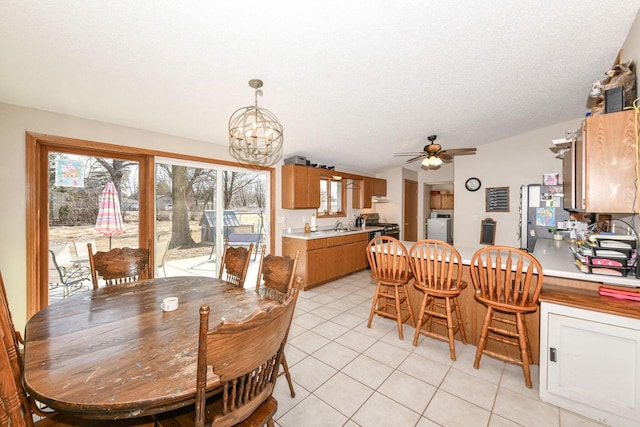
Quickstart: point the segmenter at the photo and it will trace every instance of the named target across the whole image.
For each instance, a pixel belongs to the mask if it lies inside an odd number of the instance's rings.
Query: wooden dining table
[[[254,291],[231,285],[219,279],[203,277],[172,277],[153,279],[103,288],[75,295],[46,307],[29,319],[25,331],[24,362],[24,386],[33,397],[56,410],[94,419],[108,419],[129,418],[152,414],[187,405],[195,402],[199,319],[199,310],[202,305],[210,305],[210,329],[223,319],[227,321],[241,321],[262,310],[269,310],[277,304],[274,300],[263,297]],[[163,299],[172,296],[179,297],[179,307],[174,312],[164,312],[160,306]],[[219,378],[210,371],[206,388],[213,390],[219,385]]]

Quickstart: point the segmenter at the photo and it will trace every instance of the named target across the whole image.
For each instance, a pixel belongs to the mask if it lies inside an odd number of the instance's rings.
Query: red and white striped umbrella
[[[109,237],[109,249],[111,249],[111,237],[122,233],[124,229],[118,194],[113,182],[108,182],[104,188],[100,196],[99,209],[96,222],[95,230]]]

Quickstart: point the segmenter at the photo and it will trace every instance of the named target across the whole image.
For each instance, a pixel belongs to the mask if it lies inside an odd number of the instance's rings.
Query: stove
[[[385,230],[370,233],[370,240],[377,235],[385,235],[393,237],[399,239],[400,231],[399,224],[395,223],[391,223],[381,222],[380,218],[378,213],[371,213],[367,214],[366,223],[367,226],[372,226],[383,227]]]

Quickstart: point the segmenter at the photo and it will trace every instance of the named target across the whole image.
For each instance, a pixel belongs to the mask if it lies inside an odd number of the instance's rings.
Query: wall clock
[[[465,188],[469,191],[477,191],[481,186],[481,181],[477,178],[473,177],[468,179],[465,183]]]

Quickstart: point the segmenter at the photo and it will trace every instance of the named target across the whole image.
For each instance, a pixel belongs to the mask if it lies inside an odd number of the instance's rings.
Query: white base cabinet
[[[540,398],[544,401],[613,426],[640,426],[640,320],[632,318],[566,306],[558,304],[541,302],[540,345]]]

